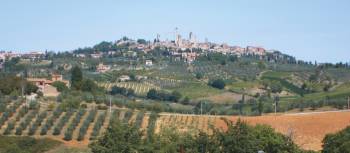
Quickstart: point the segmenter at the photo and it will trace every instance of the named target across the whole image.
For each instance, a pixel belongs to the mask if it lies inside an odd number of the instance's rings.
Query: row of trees
[[[154,89],[150,89],[152,90],[149,90],[147,94],[147,98],[155,100],[168,101],[179,102],[179,101],[182,97],[181,93],[177,92],[179,91],[174,91],[171,93],[170,93],[163,91],[158,91]]]
[[[119,94],[124,96],[128,96],[128,97],[136,95],[135,94],[135,93],[133,89],[129,89],[122,87],[114,86],[111,88],[111,92],[109,92],[113,95]]]

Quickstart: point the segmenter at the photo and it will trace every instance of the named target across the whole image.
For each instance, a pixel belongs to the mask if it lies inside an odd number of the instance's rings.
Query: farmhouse
[[[22,58],[29,59],[33,60],[38,59],[44,56],[44,53],[40,52],[30,52],[28,53],[24,54],[23,53]]]
[[[102,73],[106,72],[106,71],[110,70],[111,67],[108,65],[104,65],[103,63],[99,63],[99,65],[97,65],[96,70],[97,72]]]
[[[96,59],[99,58],[100,58],[104,55],[100,53],[96,53],[94,54],[90,54],[91,57]]]
[[[153,64],[152,60],[146,60],[145,65],[148,66],[152,66]]]
[[[119,82],[123,82],[131,80],[129,79],[131,78],[127,75],[123,75],[119,77],[118,80]]]
[[[44,96],[58,96],[58,93],[56,89],[52,85],[53,82],[58,81],[62,82],[66,84],[66,86],[69,86],[69,81],[63,79],[62,75],[54,74],[52,74],[52,76],[51,80],[44,78],[27,78],[27,81],[31,82],[35,85],[38,86],[39,90],[40,91],[42,92]]]

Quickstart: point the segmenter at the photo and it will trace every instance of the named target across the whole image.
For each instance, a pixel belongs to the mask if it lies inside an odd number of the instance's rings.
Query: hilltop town
[[[169,55],[183,59],[185,62],[190,63],[192,62],[201,54],[216,52],[216,53],[229,54],[240,56],[245,55],[253,55],[262,56],[266,54],[266,52],[275,52],[275,50],[265,50],[264,48],[260,47],[249,46],[245,47],[235,46],[231,46],[225,43],[217,44],[218,43],[208,42],[207,38],[204,43],[197,40],[195,35],[191,31],[189,34],[187,39],[183,37],[175,31],[175,40],[161,40],[159,33],[153,41],[148,41],[141,39],[133,40],[125,37],[112,43],[117,46],[126,46],[129,51],[135,51],[147,53],[157,48],[165,50],[169,52]],[[7,58],[11,59],[12,58],[17,57],[34,60],[44,56],[48,52],[40,51],[0,51],[0,62],[5,60]],[[107,51],[103,50],[96,50],[89,52],[90,54],[85,53],[78,49],[74,52],[74,56],[79,57],[84,57],[89,56],[93,58],[100,58],[105,55],[115,55],[116,51],[112,49]],[[132,52],[131,55],[136,57],[136,53]]]

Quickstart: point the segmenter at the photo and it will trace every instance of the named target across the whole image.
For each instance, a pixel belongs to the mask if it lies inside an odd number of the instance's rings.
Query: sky
[[[81,47],[92,46],[102,41],[114,41],[126,36],[134,39],[143,38],[152,41],[159,33],[162,39],[174,39],[174,30],[177,26],[180,34],[187,38],[189,32],[193,32],[199,41],[204,41],[206,37],[211,42],[232,44],[244,47],[248,45],[259,46],[269,49],[276,49],[302,60],[325,62],[350,62],[349,54],[350,34],[350,0],[344,0],[29,0],[0,0],[0,50],[10,50],[23,52],[48,50],[57,51],[67,51]]]

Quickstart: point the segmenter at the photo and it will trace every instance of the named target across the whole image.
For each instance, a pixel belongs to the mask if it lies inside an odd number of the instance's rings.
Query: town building
[[[96,70],[97,72],[102,73],[109,71],[111,68],[109,65],[104,65],[103,63],[99,63],[99,65],[97,65]]]

